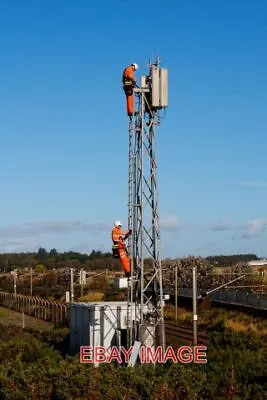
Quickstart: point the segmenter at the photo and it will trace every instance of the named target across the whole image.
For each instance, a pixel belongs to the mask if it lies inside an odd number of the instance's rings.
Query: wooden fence
[[[44,299],[39,296],[29,296],[23,295],[0,291],[0,305],[19,312],[23,312],[27,315],[37,318],[42,319],[49,322],[58,323],[67,323],[69,315],[69,305],[66,303]]]

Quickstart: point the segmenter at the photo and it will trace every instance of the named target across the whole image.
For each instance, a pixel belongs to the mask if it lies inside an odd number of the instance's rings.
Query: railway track
[[[174,340],[178,340],[182,343],[187,344],[193,344],[193,329],[187,326],[176,325],[176,324],[169,322],[165,322],[165,326],[166,334],[167,335],[170,342]],[[197,344],[200,345],[207,345],[211,342],[210,341],[208,333],[204,332],[198,332],[197,335]]]

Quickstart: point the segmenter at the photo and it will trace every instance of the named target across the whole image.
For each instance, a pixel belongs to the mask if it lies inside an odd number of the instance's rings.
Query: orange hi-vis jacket
[[[124,86],[130,85],[134,86],[136,83],[135,77],[134,74],[134,68],[130,65],[124,69],[123,76],[123,82]]]
[[[124,236],[126,239],[130,232],[129,229],[126,233],[122,232],[120,227],[114,227],[112,230],[112,240],[115,246],[118,246],[118,254],[121,261],[124,272],[129,276],[131,269],[130,260],[128,256],[127,251],[124,244]]]
[[[119,243],[117,242],[123,243],[123,236],[127,235],[129,233],[127,232],[123,233],[120,227],[114,227],[112,230],[112,241],[115,243]]]

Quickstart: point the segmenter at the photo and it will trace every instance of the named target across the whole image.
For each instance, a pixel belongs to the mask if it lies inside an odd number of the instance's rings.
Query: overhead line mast
[[[130,118],[129,125],[129,168],[128,191],[128,225],[132,230],[132,234],[129,238],[128,247],[131,264],[131,277],[128,288],[128,346],[133,345],[135,341],[139,341],[143,345],[154,347],[159,344],[165,348],[164,305],[164,298],[162,284],[162,272],[160,252],[159,201],[157,170],[156,126],[160,125],[161,116],[160,111],[168,106],[168,69],[160,67],[159,57],[154,64],[149,62],[149,74],[141,77],[141,86],[134,88],[134,94],[136,110]]]

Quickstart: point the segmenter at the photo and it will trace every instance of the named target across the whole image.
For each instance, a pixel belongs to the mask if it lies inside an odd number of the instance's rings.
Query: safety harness
[[[123,80],[122,78],[123,84],[123,88],[125,92],[125,94],[131,96],[133,93],[134,84],[133,81],[125,76],[125,70],[123,74]]]
[[[119,245],[117,244],[113,244],[112,247],[113,258],[119,258]]]

